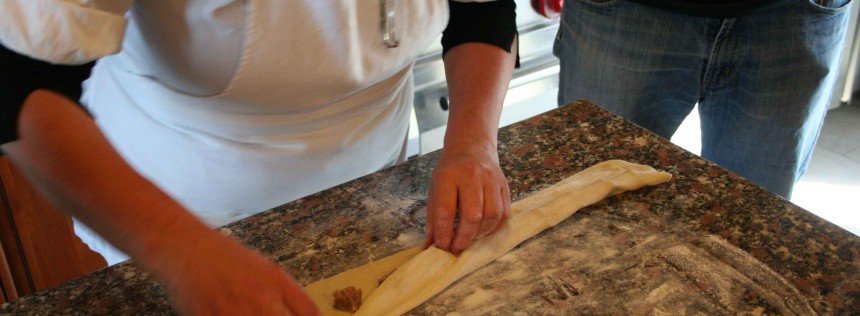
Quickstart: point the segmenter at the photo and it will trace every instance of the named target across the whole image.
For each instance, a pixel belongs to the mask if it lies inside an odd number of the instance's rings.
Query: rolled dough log
[[[317,289],[325,284],[333,288],[327,293],[317,293],[331,297],[334,290],[348,286],[361,287],[366,297],[356,315],[400,315],[416,307],[440,292],[457,280],[504,255],[519,244],[544,230],[561,222],[583,207],[593,204],[608,196],[671,180],[670,173],[657,171],[650,167],[619,160],[612,160],[599,163],[513,204],[510,218],[503,228],[491,235],[476,241],[472,246],[457,256],[445,251],[431,247],[415,255],[415,248],[312,284],[307,289],[322,309],[330,308],[331,304],[326,305],[324,297],[316,298]],[[377,279],[396,269],[377,289],[365,288],[351,278]],[[411,257],[408,261],[397,269],[396,265]],[[336,283],[330,284],[329,279],[337,278]]]

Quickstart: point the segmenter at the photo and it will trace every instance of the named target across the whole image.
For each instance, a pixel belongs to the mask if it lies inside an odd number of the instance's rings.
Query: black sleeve
[[[450,16],[448,24],[442,35],[443,57],[451,49],[457,45],[469,42],[480,42],[500,47],[506,51],[511,52],[513,42],[517,33],[516,18],[516,3],[512,0],[502,0],[478,3],[464,3],[449,0]],[[519,64],[519,59],[517,55],[517,64]]]
[[[56,65],[30,58],[12,51],[0,44],[0,145],[17,139],[17,121],[23,101],[32,92],[40,88],[54,91],[76,101],[80,98],[82,88],[81,84],[89,75],[94,62],[83,65],[68,66],[64,65]]]

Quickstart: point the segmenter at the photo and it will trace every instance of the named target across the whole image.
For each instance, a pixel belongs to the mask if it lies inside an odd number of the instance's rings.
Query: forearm
[[[60,209],[81,220],[113,244],[133,257],[146,269],[158,275],[162,256],[167,255],[175,245],[170,242],[176,232],[187,234],[206,234],[209,229],[151,183],[138,174],[116,153],[88,115],[69,99],[41,89],[30,95],[25,102],[19,118],[19,140],[7,144],[1,147],[11,160],[46,197]]]
[[[164,283],[171,299],[181,314],[270,315],[318,315],[315,306],[299,285],[278,266],[234,240],[210,229],[168,196],[132,169],[114,150],[91,119],[71,100],[43,89],[31,94],[24,103],[19,119],[18,140],[3,145],[2,149],[46,197],[61,209],[80,219],[114,245],[128,254],[145,270]]]
[[[499,163],[497,148],[497,132],[504,99],[515,61],[516,51],[515,41],[510,53],[501,47],[484,43],[468,42],[453,47],[445,56],[445,64],[451,102],[447,129],[442,153],[435,167],[428,194],[427,245],[433,244],[438,248],[457,254],[467,248],[475,238],[480,238],[502,227],[510,209],[510,191]],[[459,223],[455,225],[455,218],[459,218]]]
[[[445,141],[445,147],[458,146],[466,143],[488,146],[495,150],[497,143],[497,132],[504,99],[514,67],[517,45],[515,40],[510,53],[496,46],[480,43],[467,43],[456,46],[445,55],[445,67],[451,103]]]

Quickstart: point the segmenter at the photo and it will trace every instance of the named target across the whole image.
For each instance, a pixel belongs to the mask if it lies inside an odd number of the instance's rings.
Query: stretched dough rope
[[[544,230],[561,222],[581,208],[599,201],[608,196],[650,185],[662,183],[671,179],[671,175],[665,172],[659,172],[648,166],[640,165],[618,160],[612,160],[597,164],[560,182],[512,206],[512,216],[505,226],[494,234],[479,240],[458,256],[434,247],[428,248],[398,269],[369,296],[355,315],[400,315],[416,307],[440,292],[455,281],[504,255],[520,243]]]
[[[640,165],[618,160],[612,160],[599,163],[513,204],[510,218],[505,226],[496,233],[479,240],[458,256],[434,247],[422,251],[395,271],[376,289],[368,295],[355,315],[400,315],[416,307],[440,292],[457,280],[504,255],[520,243],[567,218],[583,207],[597,202],[608,196],[650,185],[660,184],[671,179],[671,175],[644,165]],[[362,275],[367,273],[359,267],[343,274]],[[340,284],[344,287],[352,284]]]

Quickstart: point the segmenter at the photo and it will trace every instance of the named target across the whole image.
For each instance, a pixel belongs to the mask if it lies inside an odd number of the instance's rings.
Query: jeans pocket
[[[834,14],[839,13],[848,9],[853,1],[854,0],[801,0],[810,6],[817,11],[821,12]]]

